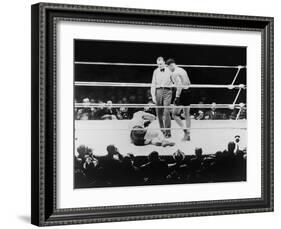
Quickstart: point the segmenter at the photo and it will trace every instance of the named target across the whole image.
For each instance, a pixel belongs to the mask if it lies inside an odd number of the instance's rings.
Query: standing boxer
[[[158,106],[170,106],[172,98],[172,88],[173,84],[171,78],[171,72],[167,67],[166,65],[163,57],[158,57],[157,59],[157,63],[158,67],[154,70],[152,79],[151,88],[151,93],[153,102]],[[161,128],[165,128],[161,130],[167,139],[171,137],[171,122],[170,109],[168,108],[156,108],[156,112],[158,119],[160,127]]]
[[[174,101],[175,106],[186,106],[185,108],[180,108],[175,107],[175,108],[172,113],[174,119],[177,123],[183,130],[184,131],[184,135],[183,140],[188,141],[190,140],[190,129],[191,125],[190,112],[191,94],[189,89],[188,88],[190,84],[190,80],[186,71],[182,68],[177,66],[174,60],[173,59],[169,59],[166,63],[168,67],[172,73],[172,80],[176,88],[176,93]],[[182,110],[183,109],[186,123],[186,125],[183,124],[183,122],[180,117],[180,114]]]

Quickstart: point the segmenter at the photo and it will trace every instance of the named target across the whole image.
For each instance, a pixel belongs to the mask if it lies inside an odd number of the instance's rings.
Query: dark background
[[[233,66],[242,65],[246,65],[246,47],[222,46],[183,44],[134,42],[112,41],[88,40],[74,40],[75,55],[74,60],[79,61],[102,62],[141,63],[145,63],[150,64],[155,63],[158,56],[163,56],[165,59],[172,58],[176,60],[177,64],[196,65],[229,65]],[[89,65],[75,64],[75,81],[117,82],[150,83],[152,79],[152,74],[155,67],[140,66],[131,66]],[[75,98],[79,103],[85,97],[99,101],[105,102],[110,99],[115,103],[120,102],[120,99],[125,96],[136,95],[130,102],[135,103],[147,103],[150,89],[146,88],[126,88],[92,87],[81,87],[75,86]],[[191,68],[186,68],[192,84],[230,84],[235,76],[237,69],[199,68]],[[193,103],[197,103],[201,102],[208,103],[214,102],[219,103],[232,103],[238,90],[220,89],[200,89],[193,89]],[[235,84],[246,84],[246,69],[241,69]],[[242,90],[237,103],[242,102],[246,103],[246,91]]]

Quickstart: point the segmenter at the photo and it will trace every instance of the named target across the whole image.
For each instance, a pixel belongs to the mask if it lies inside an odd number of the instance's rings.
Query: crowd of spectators
[[[131,119],[134,113],[140,110],[144,110],[151,113],[156,114],[155,108],[152,109],[153,103],[150,99],[144,108],[131,108],[122,106],[120,107],[113,107],[112,105],[113,101],[109,100],[105,102],[101,100],[96,101],[88,98],[85,98],[80,102],[85,105],[98,104],[98,106],[86,107],[75,108],[75,120],[108,120],[119,119],[117,120]],[[226,109],[228,108],[220,109],[216,109],[216,104],[214,101],[211,108],[203,108],[199,109],[191,108],[191,118],[198,120],[218,120],[237,119],[237,115],[239,119],[246,119],[246,106],[243,106],[241,110],[239,109]],[[119,104],[128,104],[127,99],[124,98]],[[198,104],[204,104],[201,100]],[[181,115],[184,120],[183,112]]]
[[[135,156],[132,154],[122,155],[114,145],[107,145],[107,156],[96,156],[91,149],[84,145],[80,145],[77,149],[77,154],[74,158],[75,170],[75,188],[105,187],[110,186],[152,185],[163,184],[197,183],[216,182],[246,181],[246,149],[240,150],[237,142],[228,142],[227,149],[223,151],[219,151],[214,154],[203,154],[202,148],[196,148],[193,155],[185,155],[185,153],[179,150],[171,155],[166,156],[162,156],[156,151],[151,152],[148,156]]]

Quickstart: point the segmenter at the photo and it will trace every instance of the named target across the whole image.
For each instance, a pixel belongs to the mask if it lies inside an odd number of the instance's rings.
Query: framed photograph
[[[182,12],[43,3],[32,5],[32,202],[31,223],[40,226],[181,217],[273,211],[273,18],[268,17]]]

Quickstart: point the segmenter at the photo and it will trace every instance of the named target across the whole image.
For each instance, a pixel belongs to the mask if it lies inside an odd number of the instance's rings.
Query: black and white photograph
[[[188,12],[193,8],[182,7],[174,11],[177,4],[168,3],[167,10],[161,9],[162,2],[153,9],[131,8],[45,3],[34,4],[31,8],[31,156],[31,221],[33,225],[43,226],[140,220],[266,212],[274,210],[274,178],[273,157],[274,152],[273,93],[273,30],[274,18],[270,16],[256,16],[223,10],[214,13],[203,11]],[[216,219],[222,226],[229,225],[229,218],[224,222]],[[6,173],[17,167],[10,163]],[[192,226],[196,219],[188,221]],[[11,102],[8,92],[5,97]],[[145,227],[145,223],[140,222],[140,227]],[[13,144],[16,139],[13,132]],[[209,219],[205,225],[211,225]],[[10,131],[15,131],[9,126]]]
[[[226,182],[247,182],[247,53],[247,47],[243,46],[190,44],[185,43],[136,42],[130,41],[73,39],[74,96],[73,100],[74,118],[73,154],[74,158],[74,189],[85,188],[153,185],[184,184]]]

